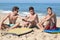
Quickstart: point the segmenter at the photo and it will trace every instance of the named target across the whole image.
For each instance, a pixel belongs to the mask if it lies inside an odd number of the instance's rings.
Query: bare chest
[[[16,20],[17,18],[17,16],[14,16],[12,15],[8,18],[11,20]]]
[[[35,17],[35,15],[32,16],[31,14],[29,17],[30,19],[34,19]]]

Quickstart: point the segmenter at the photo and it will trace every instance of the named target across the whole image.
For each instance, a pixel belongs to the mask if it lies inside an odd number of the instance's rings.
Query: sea
[[[0,3],[0,14],[2,12],[3,13],[7,13],[11,12],[12,8],[15,6],[19,7],[19,14],[22,16],[27,16],[25,15],[29,14],[29,7],[34,7],[35,13],[39,15],[37,16],[41,16],[40,17],[47,14],[47,8],[50,7],[52,8],[54,13],[59,17],[60,17],[60,3]]]

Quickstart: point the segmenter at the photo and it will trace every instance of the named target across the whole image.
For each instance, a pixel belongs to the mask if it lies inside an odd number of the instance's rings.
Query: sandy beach
[[[19,36],[20,37],[13,35],[4,35],[4,32],[6,31],[1,31],[0,29],[0,40],[60,40],[60,33],[56,34],[51,34],[43,32],[42,32],[38,29],[37,28],[33,28],[33,32],[30,33],[25,35]],[[57,27],[60,27],[60,17],[57,17]],[[0,21],[7,15],[5,14],[4,14],[0,13]],[[5,23],[8,23],[10,21],[6,20]],[[21,20],[19,19],[16,21],[19,22]]]

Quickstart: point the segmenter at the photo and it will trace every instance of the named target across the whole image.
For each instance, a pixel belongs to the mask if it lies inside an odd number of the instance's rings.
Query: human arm
[[[10,14],[8,14],[2,19],[1,24],[8,18]]]
[[[2,27],[2,25],[5,20],[10,16],[8,14],[0,23],[0,30]]]
[[[52,18],[54,15],[53,13],[52,15],[48,16],[49,15],[45,16],[46,17],[42,20],[42,24],[43,23],[48,20]]]

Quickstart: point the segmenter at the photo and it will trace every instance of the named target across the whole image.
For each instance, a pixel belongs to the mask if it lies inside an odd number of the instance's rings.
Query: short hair
[[[14,6],[12,10],[12,11],[16,11],[20,9],[16,6]]]
[[[31,10],[35,10],[34,9],[33,7],[29,7],[29,11]]]
[[[47,10],[49,9],[52,10],[52,8],[50,7],[48,7]]]

